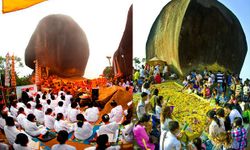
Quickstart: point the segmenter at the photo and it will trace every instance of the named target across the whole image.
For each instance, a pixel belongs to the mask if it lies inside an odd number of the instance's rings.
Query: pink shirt
[[[140,147],[145,149],[144,145],[142,141],[142,139],[144,139],[146,143],[148,149],[149,148],[150,150],[154,150],[155,146],[153,143],[150,143],[149,138],[149,136],[148,136],[146,131],[144,127],[140,125],[137,125],[133,128],[134,138],[135,139],[137,143]]]

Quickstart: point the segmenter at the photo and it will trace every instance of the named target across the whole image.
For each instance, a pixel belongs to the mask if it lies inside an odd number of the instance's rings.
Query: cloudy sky
[[[51,14],[64,14],[72,17],[81,27],[85,32],[88,39],[90,51],[89,59],[85,73],[85,77],[92,78],[98,77],[102,72],[105,67],[109,65],[106,56],[112,56],[118,47],[124,31],[127,17],[127,13],[132,2],[132,0],[108,0],[104,1],[100,0],[49,0],[27,9],[5,14],[0,14],[0,55],[5,56],[7,52],[20,56],[24,62],[24,53],[31,36],[40,20],[44,17]],[[33,71],[27,67],[22,68],[17,68],[18,75],[27,75]],[[0,3],[0,8],[2,8],[2,0]]]

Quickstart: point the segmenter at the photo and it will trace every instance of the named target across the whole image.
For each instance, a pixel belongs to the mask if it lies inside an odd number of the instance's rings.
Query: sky
[[[8,52],[22,58],[24,65],[24,53],[30,39],[30,38],[39,22],[45,16],[52,14],[63,14],[72,17],[80,26],[84,31],[87,37],[89,45],[90,53],[84,77],[91,78],[95,78],[100,75],[106,66],[110,66],[108,60],[105,56],[109,56],[113,57],[114,52],[117,50],[125,28],[127,18],[127,14],[130,6],[132,4],[132,0],[108,0],[104,1],[100,0],[49,0],[26,9],[14,12],[4,14],[0,13],[0,56],[5,56]],[[31,74],[32,70],[26,66],[23,68],[15,68],[19,76],[23,76]],[[2,0],[0,3],[0,8],[2,8]]]
[[[147,38],[149,34],[152,25],[154,21],[157,17],[161,10],[170,0],[135,0],[134,3],[134,14],[133,19],[134,17],[133,25],[134,23],[133,30],[134,39],[133,44],[133,57],[145,58],[146,54],[145,50]],[[240,22],[245,33],[246,39],[249,46],[250,43],[250,11],[249,7],[250,5],[250,1],[248,0],[217,0],[223,4],[234,13]],[[246,78],[250,78],[250,73],[249,69],[250,63],[250,53],[249,50],[246,56],[244,64],[242,68],[240,76],[245,80]]]

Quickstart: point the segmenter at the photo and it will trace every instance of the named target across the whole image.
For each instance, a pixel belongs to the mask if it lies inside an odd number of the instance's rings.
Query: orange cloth
[[[5,13],[11,12],[27,8],[39,3],[44,2],[42,1],[47,1],[45,0],[2,0],[2,12]]]

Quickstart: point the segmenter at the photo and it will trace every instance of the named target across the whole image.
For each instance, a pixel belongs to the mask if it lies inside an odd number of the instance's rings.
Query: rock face
[[[247,51],[247,45],[245,35],[239,21],[235,15],[221,3],[215,0],[172,0],[163,8],[154,23],[149,34],[146,46],[146,56],[147,60],[156,56],[161,59],[166,61],[171,67],[181,75],[184,75],[192,69],[202,69],[205,65],[212,70],[218,71],[211,67],[215,64],[219,67],[215,69],[224,68],[236,73],[240,73]]]
[[[128,12],[126,26],[120,43],[118,48],[113,57],[113,63],[115,74],[121,73],[125,79],[131,77],[132,73],[132,67],[133,69],[132,62],[133,43],[133,26],[132,28],[133,22],[133,6],[131,5]]]
[[[30,40],[25,52],[25,64],[34,70],[35,66],[36,65],[32,62],[37,59],[41,65],[41,66],[49,68],[49,74],[53,74],[57,75],[61,77],[79,77],[84,75],[85,67],[86,67],[89,55],[89,48],[87,38],[84,32],[80,27],[71,17],[63,15],[58,14],[56,15],[50,15],[42,19],[39,23]]]

